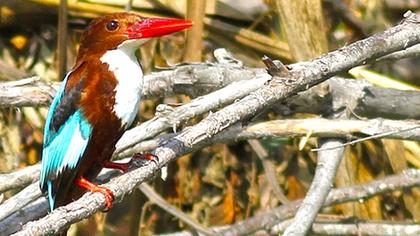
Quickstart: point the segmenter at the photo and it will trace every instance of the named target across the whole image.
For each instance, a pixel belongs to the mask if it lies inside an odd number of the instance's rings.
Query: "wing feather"
[[[77,106],[80,96],[82,79],[66,93],[66,87],[71,76],[71,71],[66,77],[56,95],[50,107],[47,118],[44,133],[44,142],[40,180],[40,186],[42,191],[47,193],[51,211],[55,208],[56,195],[61,194],[65,194],[66,190],[70,185],[76,173],[76,169],[82,158],[90,138],[92,131],[92,127],[86,119],[83,114],[82,108]]]
[[[42,186],[47,187],[51,210],[54,209],[55,196],[60,186],[67,184],[61,182],[66,181],[67,180],[62,178],[66,171],[74,171],[79,163],[89,141],[91,129],[90,125],[86,122],[79,109],[67,121],[58,132],[54,139],[43,149],[43,162],[41,174],[42,178]]]

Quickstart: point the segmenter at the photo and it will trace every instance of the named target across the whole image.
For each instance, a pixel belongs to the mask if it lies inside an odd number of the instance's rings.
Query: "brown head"
[[[114,13],[100,17],[92,21],[82,35],[78,54],[77,61],[82,60],[94,55],[100,56],[108,50],[114,49],[128,40],[134,41],[138,41],[138,45],[142,44],[150,38],[162,36],[185,29],[192,26],[192,22],[188,20],[168,18],[150,18],[142,17],[136,14],[123,12],[121,13]]]

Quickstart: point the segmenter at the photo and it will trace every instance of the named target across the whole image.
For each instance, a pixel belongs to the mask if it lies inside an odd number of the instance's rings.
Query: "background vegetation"
[[[68,0],[67,5],[58,0],[1,0],[0,5],[0,82],[19,80],[35,75],[46,81],[59,81],[75,61],[78,40],[83,29],[92,18],[108,13],[129,9],[145,16],[186,17],[194,20],[194,29],[151,41],[138,52],[144,69],[148,73],[180,63],[214,61],[213,51],[218,48],[225,48],[248,67],[265,67],[261,59],[263,55],[267,55],[286,64],[313,59],[322,54],[386,29],[398,23],[406,10],[417,11],[420,7],[420,1],[336,0],[315,1],[257,0],[242,1],[226,0],[181,0],[177,1],[161,0]],[[290,201],[303,198],[313,178],[317,160],[317,153],[310,150],[318,146],[317,139],[309,134],[304,138],[279,137],[224,143],[218,143],[182,157],[168,166],[168,178],[164,181],[157,177],[149,183],[160,196],[204,226],[228,225],[248,218]],[[147,190],[135,189],[123,202],[118,204],[108,213],[100,213],[71,227],[68,235],[141,235],[168,233],[188,229],[185,223],[158,206],[142,193]],[[365,141],[345,148],[344,157],[338,170],[334,187],[350,186],[401,172],[408,168],[420,168],[420,144],[415,141],[382,139]],[[43,128],[48,107],[11,107],[1,106],[0,111],[0,173],[6,173],[35,164],[41,160]],[[418,223],[420,219],[420,188],[414,188],[396,191],[355,202],[336,205],[324,209],[317,219],[329,222],[345,221],[354,223],[367,220]],[[379,62],[354,69],[341,76],[351,79],[363,79],[382,87],[418,90],[420,83],[419,57],[404,60]],[[138,117],[138,123],[153,118],[156,106],[163,103],[176,107],[193,99],[185,94],[156,99],[143,100]],[[333,114],[311,114],[303,112],[292,112],[287,116],[278,113],[274,107],[255,115],[251,122],[297,118],[329,117]],[[8,199],[21,189],[14,189],[1,194],[0,201]],[[177,130],[195,123],[209,114],[205,114],[180,125]]]

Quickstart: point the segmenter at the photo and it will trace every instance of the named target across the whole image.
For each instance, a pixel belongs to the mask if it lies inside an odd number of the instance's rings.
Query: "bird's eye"
[[[109,21],[106,25],[106,29],[109,31],[114,31],[118,29],[119,25],[118,21],[114,20]]]

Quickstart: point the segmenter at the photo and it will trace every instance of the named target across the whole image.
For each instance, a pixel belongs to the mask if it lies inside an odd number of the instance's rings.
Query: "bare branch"
[[[339,110],[345,110],[349,114],[354,113],[359,116],[370,117],[379,117],[395,119],[420,119],[420,110],[416,108],[420,106],[420,91],[404,91],[375,87],[367,81],[332,78],[328,82],[331,98],[320,97],[318,93],[311,89],[297,95],[283,103],[275,104],[274,110],[284,115],[288,115],[299,112],[321,114],[334,113]],[[266,78],[270,75],[263,69],[244,68],[235,64],[220,63],[216,64],[203,63],[199,64],[178,65],[171,70],[163,71],[147,75],[145,79],[145,86],[143,90],[143,96],[148,98],[178,93],[183,93],[195,97],[215,90],[236,81],[249,80],[255,78]],[[47,84],[31,79],[31,84],[26,80],[21,80],[25,83],[0,83],[0,107],[17,106],[47,106],[60,83]],[[241,90],[235,90],[231,92],[233,96]],[[398,107],[397,111],[392,107]],[[407,100],[412,101],[407,104]]]
[[[211,63],[197,63],[193,64],[184,64],[145,76],[145,81],[142,93],[143,98],[161,97],[165,95],[178,94],[186,94],[190,96],[195,97],[205,94],[225,86],[233,82],[246,79],[250,79],[263,76],[268,77],[264,69],[257,69],[241,67],[235,65],[224,63],[215,64]],[[8,82],[0,82],[0,107],[19,106],[45,106],[49,104],[56,91],[59,86],[60,82],[50,83],[41,82],[38,77],[31,77],[31,82],[24,78],[24,83]]]
[[[409,236],[410,235],[415,236],[420,235],[420,225],[406,222],[367,222],[363,220],[359,222],[342,223],[336,222],[316,222],[312,225],[311,232],[313,233],[325,235],[379,235],[384,236],[405,235]],[[282,222],[282,229],[286,228],[291,222],[288,220]],[[276,232],[281,232],[283,231],[280,226],[276,226]]]
[[[40,166],[38,163],[37,165],[33,165],[25,168],[20,169],[14,172],[6,174],[0,174],[0,193],[4,192],[8,190],[17,188],[22,187],[24,187],[37,180],[39,176]]]
[[[367,81],[332,78],[328,82],[331,98],[320,97],[318,93],[311,89],[297,95],[283,103],[274,104],[275,111],[285,115],[289,115],[298,112],[321,114],[326,114],[340,110],[346,110],[348,114],[354,113],[359,116],[370,117],[379,117],[395,119],[420,119],[420,110],[416,108],[420,106],[420,91],[404,91],[375,87]],[[169,70],[154,73],[146,76],[143,96],[147,98],[155,97],[177,93],[183,93],[194,97],[208,93],[236,81],[249,80],[255,78],[266,78],[270,75],[263,69],[244,68],[235,64],[221,63],[217,64],[201,63],[195,64],[179,65]],[[27,79],[21,83],[15,84],[20,81],[0,83],[0,107],[17,106],[47,106],[60,83],[46,84],[31,78],[29,83]],[[234,90],[231,95],[236,94],[238,90]],[[397,111],[392,107],[398,107]],[[407,104],[407,100],[412,101]]]
[[[0,222],[0,235],[9,235],[21,229],[24,224],[31,220],[34,220],[46,214],[48,209],[48,205],[46,199],[47,198],[42,197],[35,200],[31,203],[18,211],[14,213]]]
[[[39,188],[39,183],[37,182],[33,183],[17,194],[10,198],[0,205],[0,221],[7,217],[13,213],[19,210],[34,200],[42,196],[41,192]]]
[[[270,184],[274,194],[277,199],[283,204],[287,204],[289,201],[284,193],[283,189],[280,186],[278,181],[277,181],[275,169],[273,164],[269,158],[269,156],[267,152],[260,142],[257,140],[248,140],[248,143],[251,147],[254,152],[255,152],[262,163],[268,183]]]
[[[372,118],[380,117],[390,119],[420,119],[420,109],[416,109],[420,106],[420,92],[416,91],[404,91],[386,88],[378,88],[367,82],[362,80],[339,79],[333,78],[325,82],[328,84],[328,97],[321,96],[312,89],[301,93],[283,103],[276,104],[273,108],[276,112],[285,115],[290,115],[295,113],[332,114],[336,114],[340,111],[344,111],[350,117],[354,116]]]
[[[393,61],[402,59],[407,58],[415,58],[420,57],[420,44],[416,44],[416,45],[410,47],[404,50],[398,51],[385,56],[377,59],[378,63],[380,61]]]
[[[385,138],[389,136],[390,135],[397,133],[403,133],[408,132],[412,130],[420,129],[420,126],[413,126],[415,127],[411,127],[404,130],[395,130],[370,136],[368,137],[362,138],[352,141],[340,144],[340,145],[323,148],[322,147],[320,148],[311,149],[311,151],[318,151],[329,150],[338,148],[342,148],[346,146],[351,145],[365,141],[375,139],[381,138]]]
[[[290,225],[286,230],[283,235],[306,235],[312,224],[315,220],[319,210],[321,209],[333,185],[335,176],[339,165],[343,157],[344,147],[332,150],[324,150],[318,153],[318,160],[315,175],[310,187],[293,220]],[[342,140],[327,139],[321,144],[321,148],[325,148],[334,147],[343,143]]]

